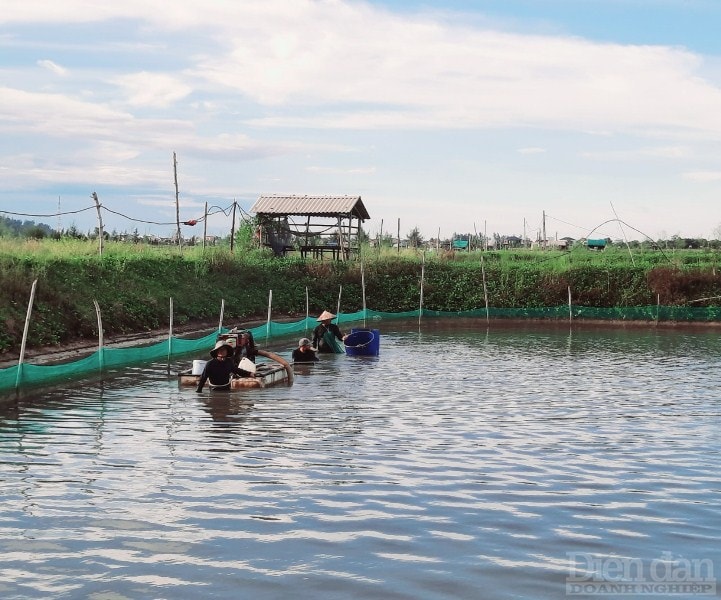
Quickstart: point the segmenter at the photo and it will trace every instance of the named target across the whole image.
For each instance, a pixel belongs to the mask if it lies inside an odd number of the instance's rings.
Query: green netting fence
[[[378,320],[387,319],[458,317],[469,318],[570,320],[575,319],[662,322],[721,322],[721,307],[659,306],[601,308],[578,306],[565,306],[538,308],[492,308],[453,312],[439,311],[425,309],[401,312],[383,312],[367,309],[351,313],[338,314],[338,323],[348,323],[372,320],[376,326]],[[191,339],[169,336],[167,340],[146,346],[115,348],[102,347],[89,356],[72,362],[48,365],[26,363],[0,370],[0,392],[31,385],[41,385],[54,381],[75,379],[95,373],[101,373],[104,369],[171,358],[196,352],[206,354],[212,347],[219,332],[226,333],[229,329],[219,329],[201,338]],[[315,318],[307,317],[295,322],[270,322],[249,330],[257,340],[276,338],[308,331],[317,325]]]

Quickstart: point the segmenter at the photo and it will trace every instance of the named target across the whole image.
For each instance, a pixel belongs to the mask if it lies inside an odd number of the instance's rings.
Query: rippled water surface
[[[618,557],[648,564],[663,557],[707,560],[721,574],[720,423],[721,340],[716,332],[597,329],[467,328],[382,322],[381,357],[324,356],[321,363],[298,370],[292,387],[196,394],[193,388],[180,389],[164,363],[123,370],[107,377],[31,394],[0,406],[0,598],[121,598],[362,598],[395,599],[457,598],[528,599],[566,597],[571,556]],[[292,341],[268,346],[288,357]],[[171,364],[172,374],[188,364],[191,358]]]

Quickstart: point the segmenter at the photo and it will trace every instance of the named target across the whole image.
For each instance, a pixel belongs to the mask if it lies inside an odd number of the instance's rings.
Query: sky
[[[721,7],[719,0],[451,0],[436,1],[274,0],[126,0],[112,3],[87,0],[0,0],[0,215],[90,232],[98,223],[92,192],[99,196],[105,230],[171,235],[175,231],[176,207],[173,154],[176,158],[180,220],[199,219],[209,205],[208,233],[229,234],[231,218],[222,212],[236,202],[244,215],[261,194],[359,195],[371,217],[363,227],[371,235],[419,230],[425,239],[464,233],[524,235],[536,240],[545,223],[547,237],[669,238],[674,235],[718,239],[721,235]],[[202,234],[198,227],[182,226],[183,236]]]

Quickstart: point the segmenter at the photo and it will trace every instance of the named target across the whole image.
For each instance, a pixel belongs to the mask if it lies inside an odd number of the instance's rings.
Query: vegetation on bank
[[[266,315],[270,289],[272,293],[273,318],[305,316],[307,287],[311,314],[335,308],[342,285],[341,311],[352,312],[362,309],[361,262],[303,260],[297,257],[274,258],[268,253],[243,246],[231,253],[228,246],[183,249],[107,242],[100,257],[97,243],[74,240],[25,240],[0,240],[0,353],[15,353],[19,351],[32,281],[38,280],[28,340],[29,347],[60,345],[81,339],[97,339],[97,323],[93,300],[102,308],[104,334],[110,336],[168,327],[169,300],[172,296],[176,326],[201,320],[212,321],[218,318],[221,300],[225,301],[224,323],[235,324]],[[457,312],[485,307],[485,292],[490,306],[498,308],[552,307],[567,304],[570,286],[574,305],[604,307],[663,305],[721,306],[721,277],[718,273],[719,251],[707,250],[638,251],[632,254],[619,247],[596,253],[583,248],[569,252],[529,250],[486,252],[425,252],[364,248],[362,265],[368,308],[389,312],[418,310],[422,266],[424,274],[424,309]]]

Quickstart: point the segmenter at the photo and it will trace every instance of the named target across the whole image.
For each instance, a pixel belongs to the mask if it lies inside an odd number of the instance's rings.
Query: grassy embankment
[[[38,282],[29,335],[29,347],[65,344],[83,339],[97,340],[97,324],[93,300],[97,300],[102,310],[105,335],[112,336],[168,327],[169,298],[173,297],[175,325],[218,319],[221,299],[225,300],[225,324],[233,324],[266,314],[269,289],[273,291],[273,319],[305,314],[305,290],[308,286],[312,314],[336,306],[340,284],[343,288],[341,308],[345,313],[362,309],[361,271],[359,262],[303,261],[297,258],[276,259],[260,251],[230,253],[228,248],[168,248],[116,243],[106,243],[101,258],[96,243],[46,240],[40,241],[0,241],[0,353],[15,353],[19,350],[32,281]],[[634,253],[632,258],[624,248],[610,248],[600,254],[580,247],[569,252],[516,251],[425,254],[424,309],[458,311],[484,308],[483,268],[490,307],[503,308],[553,307],[567,304],[570,285],[574,305],[604,307],[663,305],[721,306],[721,278],[718,274],[719,253],[701,250]],[[365,250],[364,256],[367,308],[390,312],[416,310],[419,305],[421,254],[415,251]]]

